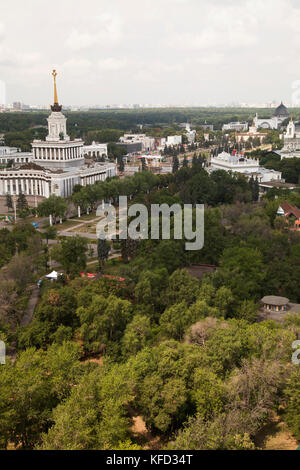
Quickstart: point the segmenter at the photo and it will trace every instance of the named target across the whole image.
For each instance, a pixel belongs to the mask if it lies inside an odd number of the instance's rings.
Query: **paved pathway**
[[[39,288],[35,284],[32,289],[31,296],[29,300],[27,308],[22,318],[20,323],[20,327],[24,327],[26,326],[32,321],[35,308],[37,304],[39,296]]]

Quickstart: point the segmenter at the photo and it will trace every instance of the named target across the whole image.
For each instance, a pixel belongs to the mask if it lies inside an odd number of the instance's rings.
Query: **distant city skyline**
[[[217,103],[194,104],[150,103],[116,103],[83,105],[73,104],[63,104],[63,109],[67,110],[96,109],[132,109],[155,108],[207,108],[211,107],[220,108],[254,108],[274,109],[279,105],[281,101],[271,101],[273,102],[259,103],[223,103],[215,104]],[[0,109],[7,110],[21,111],[22,110],[26,111],[31,109],[35,110],[39,109],[44,110],[49,110],[52,106],[49,104],[31,104],[19,102],[9,103],[5,105],[0,105]],[[292,107],[299,108],[300,106],[285,102],[286,107],[294,108]]]
[[[51,70],[56,67],[59,99],[62,104],[69,106],[80,106],[111,105],[115,103],[143,103],[180,106],[215,105],[234,103],[263,103],[283,101],[287,104],[300,104],[293,101],[300,88],[300,53],[300,4],[295,0],[210,0],[145,0],[141,3],[136,0],[112,0],[108,3],[103,0],[86,0],[83,4],[68,0],[61,1],[29,0],[11,0],[9,5],[3,1],[0,10],[0,80],[6,87],[5,104],[17,101],[39,105],[51,104],[52,100]]]

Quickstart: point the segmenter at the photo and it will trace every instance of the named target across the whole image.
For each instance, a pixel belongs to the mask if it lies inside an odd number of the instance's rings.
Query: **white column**
[[[49,196],[49,183],[47,182],[45,182],[45,197],[48,198]]]

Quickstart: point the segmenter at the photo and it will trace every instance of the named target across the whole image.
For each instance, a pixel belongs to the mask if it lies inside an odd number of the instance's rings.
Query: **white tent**
[[[56,279],[57,281],[58,275],[58,274],[55,270],[53,271],[49,274],[46,276],[45,275],[46,279]]]

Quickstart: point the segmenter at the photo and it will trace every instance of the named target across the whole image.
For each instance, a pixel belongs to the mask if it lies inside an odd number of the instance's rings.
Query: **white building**
[[[290,116],[287,108],[281,103],[275,110],[273,115],[271,118],[267,119],[260,119],[259,120],[257,112],[254,119],[254,123],[257,128],[272,129],[279,129],[279,128],[283,121],[289,117]]]
[[[91,145],[84,145],[83,148],[83,155],[87,155],[93,157],[105,157],[105,159],[108,155],[107,144],[105,143],[96,143],[94,140]]]
[[[21,151],[20,150],[20,149],[16,147],[2,146],[0,146],[0,156],[5,155],[9,155],[14,154]]]
[[[231,122],[222,126],[222,130],[225,131],[225,130],[236,131],[242,131],[240,132],[247,131],[248,129],[248,123],[246,122],[242,122],[236,121],[238,122]]]
[[[147,166],[156,168],[160,167],[162,160],[163,162],[164,157],[160,155],[152,154],[145,154],[147,155],[142,155],[137,158],[141,160],[144,159],[145,162]]]
[[[244,157],[242,154],[238,154],[232,155],[226,152],[222,152],[217,156],[211,158],[210,167],[210,171],[223,170],[230,172],[236,173],[240,173],[244,175],[249,178],[252,176],[258,179],[259,183],[274,181],[282,181],[281,172],[273,170],[269,170],[259,165],[259,160]]]
[[[166,145],[168,146],[172,146],[181,145],[182,143],[182,135],[175,135],[173,136],[168,136],[166,141]]]
[[[216,156],[211,158],[211,170],[217,170],[221,169],[223,170],[244,173],[246,170],[254,172],[258,171],[259,167],[259,160],[253,159],[249,159],[240,154],[232,155],[228,153],[223,151],[223,152]]]
[[[185,133],[187,137],[189,145],[195,142],[196,136],[196,130],[192,130],[191,127],[192,126],[188,123],[186,123],[185,128],[186,132]]]
[[[21,152],[19,148],[16,147],[0,146],[0,166],[5,166],[11,162],[12,162],[13,165],[23,163],[28,163],[32,161],[33,157],[31,152]]]
[[[291,119],[287,127],[286,133],[284,135],[284,146],[280,152],[281,158],[300,158],[300,126],[294,123],[292,119]]]
[[[124,134],[124,136],[120,137],[119,142],[125,144],[141,143],[141,150],[144,151],[150,151],[154,150],[155,146],[155,139],[152,137],[148,136],[145,134]]]
[[[12,169],[8,168],[0,171],[0,195],[10,194],[11,195],[17,195],[21,192],[27,195],[35,195],[44,197],[48,197],[52,194],[59,196],[66,197],[72,194],[73,187],[77,184],[84,186],[95,183],[98,181],[104,181],[107,177],[115,175],[115,163],[95,163],[92,165],[85,165],[85,160],[83,156],[83,141],[80,139],[71,140],[67,134],[66,129],[66,118],[61,111],[62,107],[58,104],[56,86],[56,71],[53,72],[54,82],[54,105],[50,107],[52,111],[48,119],[48,135],[45,141],[38,140],[34,140],[32,144],[33,153],[28,156],[29,161],[22,165],[23,162],[18,166]]]

